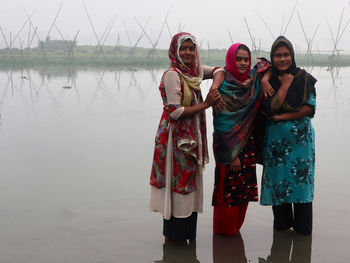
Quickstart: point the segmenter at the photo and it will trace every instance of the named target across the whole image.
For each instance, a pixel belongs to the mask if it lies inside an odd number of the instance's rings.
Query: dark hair
[[[274,48],[273,52],[274,54],[276,50],[280,47],[282,47],[282,46],[287,48],[291,53],[292,54],[293,54],[293,50],[291,50],[290,46],[285,43],[286,42],[279,42]]]
[[[181,42],[185,42],[190,41],[194,43],[195,44],[191,38],[187,38],[185,39]]]
[[[246,45],[242,44],[237,48],[237,52],[236,50],[237,53],[239,49],[240,50],[241,49],[248,52],[250,57],[251,55],[250,50]]]

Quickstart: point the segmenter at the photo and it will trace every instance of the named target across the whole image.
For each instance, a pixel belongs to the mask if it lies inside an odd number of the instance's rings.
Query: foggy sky
[[[299,1],[287,0],[248,0],[244,1],[228,0],[219,0],[215,1],[203,0],[199,1],[181,0],[172,1],[168,0],[129,0],[125,1],[117,0],[86,0],[84,1],[99,39],[112,19],[116,16],[115,23],[105,43],[116,45],[119,37],[119,45],[129,45],[128,35],[133,46],[141,34],[142,30],[138,25],[135,18],[143,25],[148,21],[145,30],[147,34],[142,37],[137,46],[149,47],[157,40],[167,13],[169,10],[167,21],[170,30],[165,26],[160,36],[158,48],[168,48],[170,40],[170,34],[176,33],[179,28],[196,36],[202,44],[202,48],[227,48],[231,42],[228,31],[230,33],[234,42],[243,42],[252,48],[252,42],[244,19],[245,17],[257,46],[269,50],[274,39],[285,31],[285,36],[291,40],[297,50],[307,50],[307,45],[298,16],[299,12],[307,38],[311,39],[318,28],[312,43],[312,50],[333,50],[333,41],[329,26],[333,33],[333,38],[340,35],[350,19],[350,0],[305,0]],[[81,0],[0,0],[0,25],[8,42],[11,34],[12,40],[31,13],[35,12],[31,18],[32,28],[37,27],[38,34],[42,40],[46,37],[61,3],[64,4],[55,23],[66,39],[72,39],[79,29],[78,44],[97,44],[96,39]],[[337,48],[350,52],[350,24],[345,30]],[[13,45],[18,47],[21,40],[26,47],[28,41],[29,21]],[[51,39],[62,39],[54,26],[50,34]],[[6,47],[4,39],[0,34],[0,48]],[[343,8],[344,13],[339,32],[338,28]],[[297,5],[293,16],[289,23],[293,9],[297,2]],[[272,35],[264,24],[263,19],[272,32]],[[37,38],[32,44],[37,45]],[[288,29],[284,29],[289,21]]]

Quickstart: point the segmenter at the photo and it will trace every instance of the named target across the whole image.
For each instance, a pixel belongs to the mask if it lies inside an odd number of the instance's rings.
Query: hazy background
[[[182,250],[163,251],[163,237],[161,233],[162,216],[149,211],[149,177],[154,147],[154,138],[162,109],[162,103],[158,88],[164,68],[128,69],[101,67],[40,66],[20,68],[4,67],[0,61],[0,230],[0,263],[38,263],[159,262],[169,254],[181,261]],[[273,216],[270,208],[251,203],[241,232],[245,250],[238,254],[233,238],[215,246],[212,233],[212,216],[211,197],[214,180],[214,159],[210,150],[210,161],[204,173],[204,213],[199,216],[197,248],[192,251],[201,263],[215,262],[215,255],[222,255],[235,262],[246,262],[233,259],[240,256],[252,263],[268,262],[274,241],[281,259],[273,262],[324,263],[350,263],[350,240],[348,228],[350,209],[344,202],[350,199],[348,168],[350,121],[350,67],[306,67],[317,80],[317,113],[313,121],[316,133],[316,156],[313,246],[302,244],[296,237],[274,238],[272,228]],[[337,48],[350,52],[350,27],[346,27],[350,20],[349,0],[323,1],[316,0],[288,1],[251,0],[245,1],[200,1],[180,0],[124,1],[86,0],[85,4],[99,38],[113,18],[117,17],[105,44],[114,45],[130,45],[125,32],[129,34],[131,45],[135,45],[142,32],[135,19],[143,25],[149,20],[138,46],[150,47],[157,39],[168,11],[167,24],[160,35],[158,47],[167,49],[172,35],[181,29],[195,34],[205,48],[227,48],[230,43],[229,30],[234,41],[244,42],[253,47],[245,23],[245,17],[255,41],[268,51],[273,41],[284,29],[296,4],[295,12],[285,33],[297,49],[306,50],[307,46],[298,17],[298,11],[310,39],[319,24],[319,28],[313,42],[313,50],[330,51],[334,48],[327,20],[335,38],[344,32]],[[40,39],[45,40],[61,5],[60,12],[50,34],[51,39],[61,39],[57,27],[67,39],[72,39],[79,29],[78,44],[98,44],[81,0],[0,0],[0,48],[6,47],[12,38],[12,46],[26,45],[29,35],[33,35],[33,28],[37,27]],[[208,145],[212,145],[212,113],[207,111]],[[207,80],[202,85],[204,95],[208,92],[211,82]],[[273,33],[273,38],[259,16],[265,20]],[[261,182],[261,167],[259,166],[257,182]],[[296,255],[302,260],[285,260]],[[32,12],[31,23],[24,24]],[[33,46],[37,45],[38,38],[34,38]],[[292,244],[285,250],[285,244]],[[311,251],[312,259],[307,256]]]
[[[151,47],[151,42],[147,37],[154,43],[157,39],[168,11],[167,22],[170,28],[164,27],[159,39],[158,48],[168,48],[170,35],[176,33],[179,28],[196,35],[202,44],[202,48],[220,48],[226,48],[231,43],[228,31],[230,31],[233,41],[245,42],[251,47],[251,42],[244,18],[248,24],[257,44],[268,51],[274,38],[285,31],[286,26],[289,22],[285,35],[293,42],[297,49],[306,50],[307,45],[297,13],[298,11],[306,33],[311,39],[319,25],[313,44],[313,50],[325,51],[333,49],[333,42],[330,27],[335,39],[339,28],[339,35],[344,32],[337,48],[350,52],[350,31],[346,24],[350,22],[350,0],[329,0],[325,1],[313,0],[294,1],[274,0],[263,1],[259,0],[240,1],[228,0],[220,0],[216,1],[208,0],[195,1],[181,0],[174,1],[166,0],[130,0],[126,1],[116,0],[86,0],[84,1],[97,33],[101,36],[112,19],[117,16],[115,23],[105,44],[111,44],[130,45],[126,32],[128,32],[131,44],[134,45],[141,34],[142,30],[138,25],[135,18],[144,26],[148,20],[145,30],[147,34],[142,37],[138,45],[144,47]],[[0,0],[0,25],[3,30],[7,40],[14,37],[28,18],[28,14],[34,13],[31,19],[32,25],[37,28],[40,38],[45,39],[62,2],[62,7],[55,23],[66,38],[72,39],[79,29],[78,45],[97,43],[81,0]],[[25,43],[28,36],[29,22],[20,34],[21,40]],[[53,39],[61,39],[56,29],[54,27],[49,35]],[[0,35],[0,48],[6,47],[4,37]],[[264,24],[263,19],[271,30],[272,35]],[[13,45],[19,46],[19,37]],[[290,20],[295,4],[296,6],[294,14]],[[340,25],[341,15],[344,9],[344,14]],[[33,46],[37,44],[35,39]]]

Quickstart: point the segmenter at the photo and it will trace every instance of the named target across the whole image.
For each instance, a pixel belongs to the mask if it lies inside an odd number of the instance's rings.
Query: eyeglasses
[[[285,53],[278,53],[273,56],[278,59],[279,59],[283,57],[283,58],[287,58],[287,57],[291,56],[291,53],[287,52]]]
[[[249,62],[249,57],[243,57],[245,58],[238,56],[236,56],[236,60],[237,62],[241,62],[243,60],[245,62]]]

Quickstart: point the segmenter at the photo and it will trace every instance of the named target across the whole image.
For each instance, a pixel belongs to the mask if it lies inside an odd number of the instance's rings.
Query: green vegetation
[[[0,67],[35,67],[45,65],[59,65],[90,66],[120,66],[129,68],[155,66],[156,67],[165,67],[169,64],[168,53],[166,49],[156,49],[120,46],[105,46],[101,47],[95,46],[78,46],[74,41],[48,40],[39,42],[37,47],[22,49],[14,48],[10,49],[6,48],[0,50]],[[330,54],[324,54],[314,53],[308,56],[306,54],[296,53],[296,60],[299,66],[350,66],[350,55],[339,55],[331,57]],[[220,66],[224,65],[226,50],[222,49],[213,49],[205,50],[201,50],[201,57],[203,64]],[[260,57],[264,57],[269,58],[269,53],[265,51],[253,52],[253,58]]]

